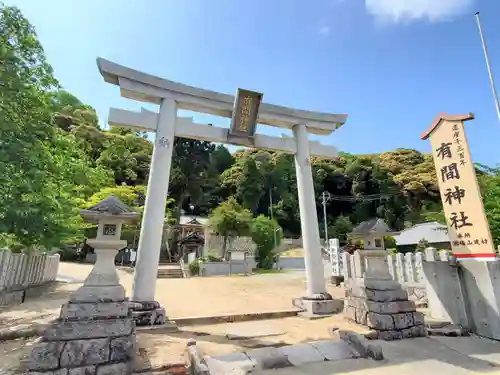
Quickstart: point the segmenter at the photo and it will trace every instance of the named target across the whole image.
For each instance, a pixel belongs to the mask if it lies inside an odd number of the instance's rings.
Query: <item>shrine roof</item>
[[[133,211],[126,205],[118,199],[115,195],[111,194],[106,198],[98,203],[92,206],[85,209],[80,210],[80,214],[85,217],[93,219],[104,216],[111,215],[116,216],[120,216],[127,219],[134,219],[137,215],[137,213]]]
[[[370,220],[364,221],[354,228],[354,230],[349,234],[352,236],[360,236],[374,234],[393,234],[390,228],[383,219],[375,218]]]

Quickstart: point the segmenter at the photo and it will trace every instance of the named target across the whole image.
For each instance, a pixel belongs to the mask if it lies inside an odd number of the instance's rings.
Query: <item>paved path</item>
[[[257,375],[331,375],[338,374],[361,375],[412,375],[433,374],[445,375],[500,374],[500,342],[493,341],[473,336],[456,338],[446,337],[436,337],[420,338],[389,342],[379,342],[383,348],[386,359],[382,361],[376,361],[364,359],[348,359],[330,362],[311,363],[296,367],[292,367],[274,370],[256,371],[251,373]]]

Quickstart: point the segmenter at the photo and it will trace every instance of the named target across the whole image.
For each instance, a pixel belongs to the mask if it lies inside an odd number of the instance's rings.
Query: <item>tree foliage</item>
[[[256,246],[256,260],[258,268],[271,269],[274,262],[274,255],[273,250],[277,248],[281,243],[283,236],[283,231],[276,221],[263,215],[260,215],[252,221],[251,228],[251,236]]]
[[[227,241],[232,237],[244,235],[248,234],[252,217],[252,213],[248,210],[242,207],[234,198],[230,198],[214,209],[209,219],[209,225],[213,230],[224,238],[223,251],[223,257],[226,257]]]

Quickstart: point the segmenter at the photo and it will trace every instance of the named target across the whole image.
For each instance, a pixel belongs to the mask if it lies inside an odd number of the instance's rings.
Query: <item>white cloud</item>
[[[377,18],[385,20],[389,20],[395,23],[402,22],[408,22],[416,20],[426,20],[433,22],[444,21],[470,10],[471,5],[474,3],[474,0],[365,0],[365,5],[368,12]]]
[[[329,35],[330,31],[330,30],[329,26],[323,26],[320,30],[320,34],[323,35]]]

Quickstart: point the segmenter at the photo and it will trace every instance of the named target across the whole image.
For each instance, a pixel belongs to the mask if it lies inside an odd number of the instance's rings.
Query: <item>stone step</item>
[[[178,268],[171,268],[163,269],[159,268],[157,274],[157,278],[183,278],[184,276],[182,269]]]

